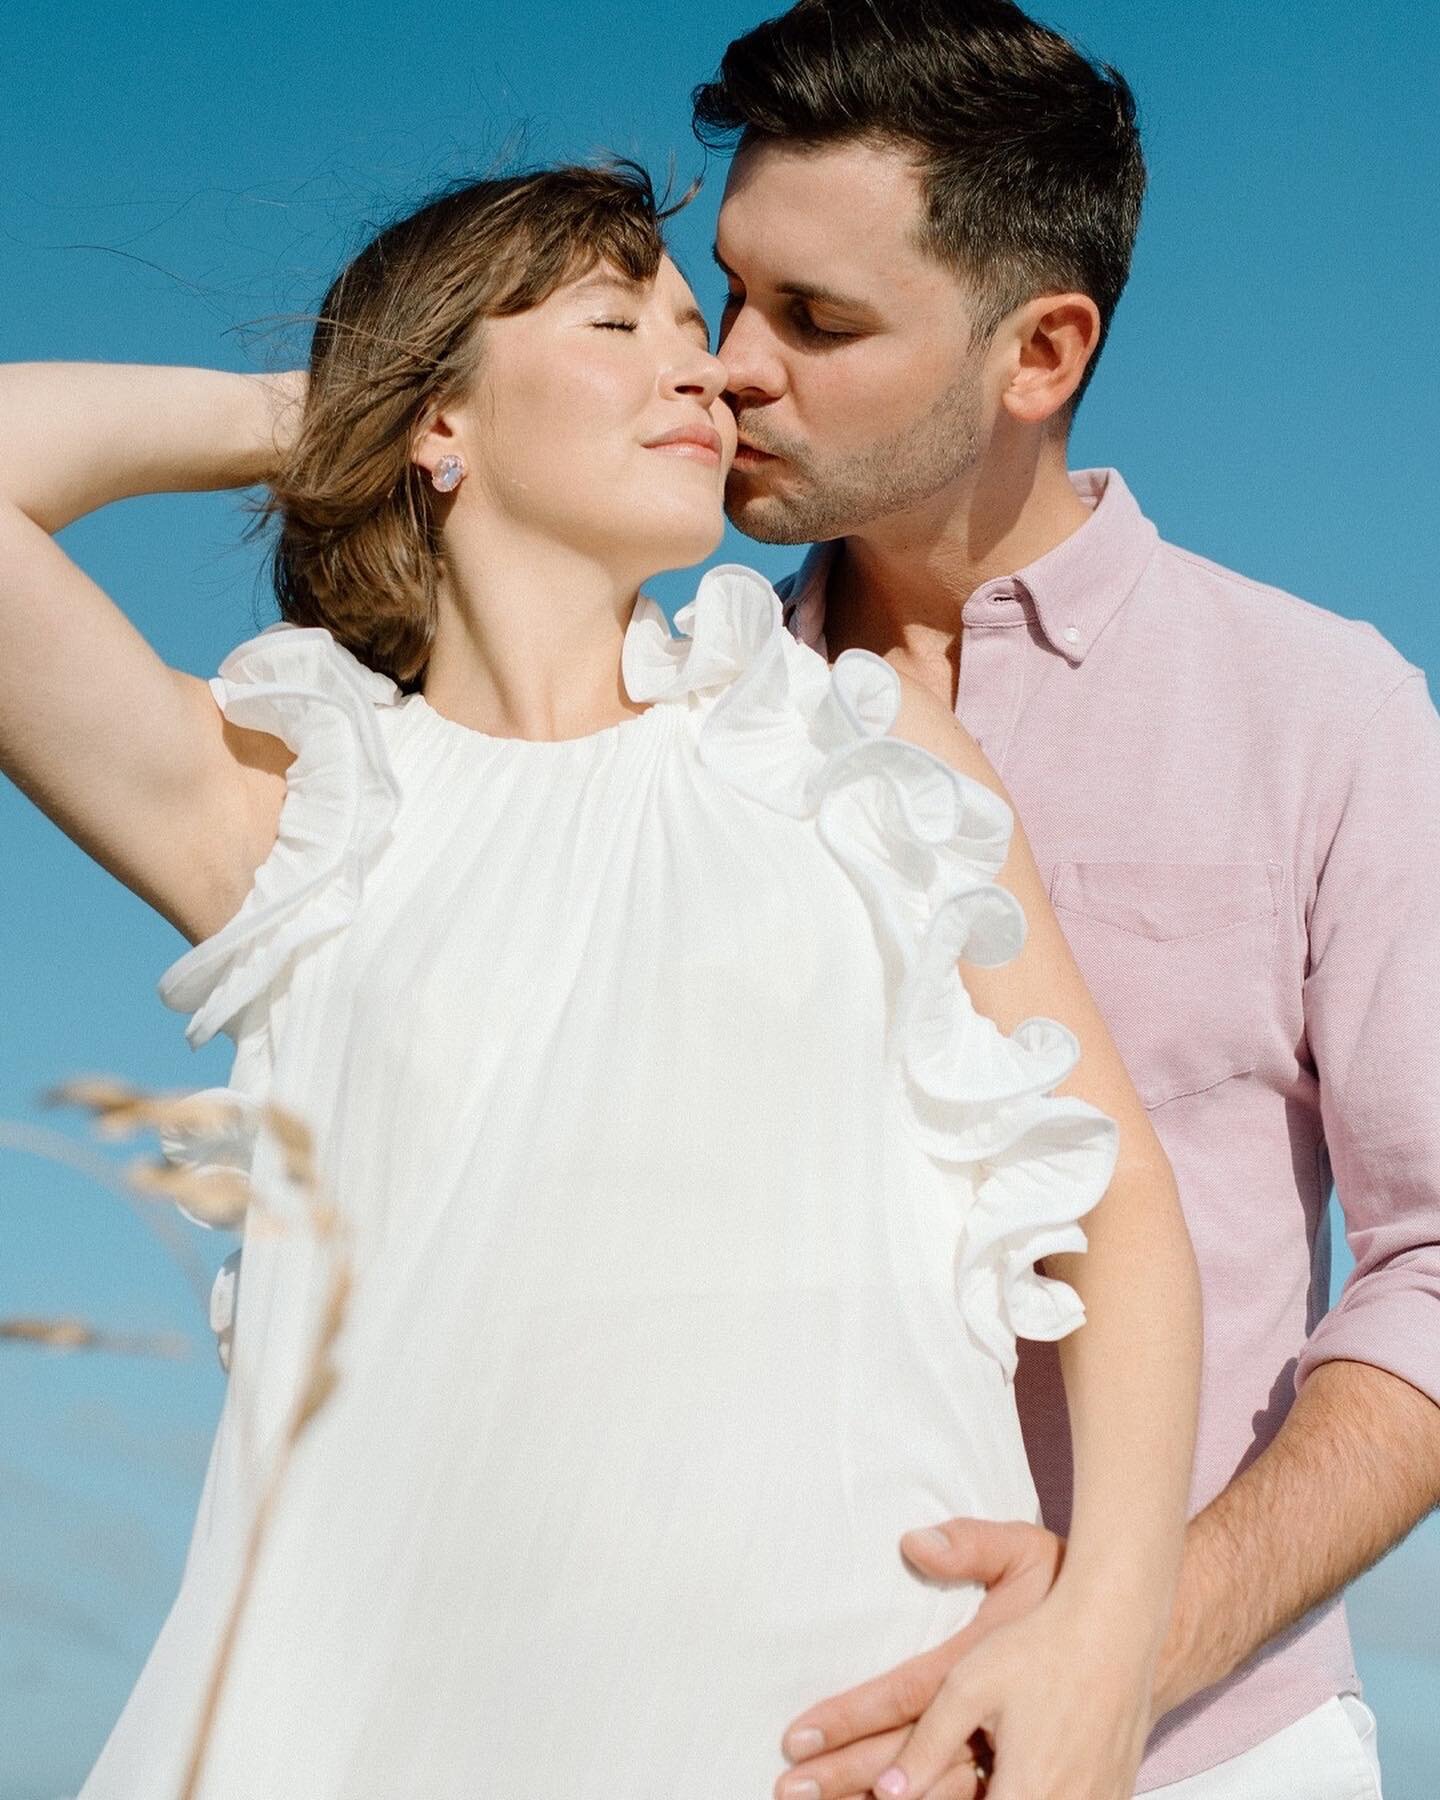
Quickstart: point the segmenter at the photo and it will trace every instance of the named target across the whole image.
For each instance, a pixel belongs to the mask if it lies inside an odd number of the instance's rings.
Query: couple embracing
[[[171,1154],[245,1172],[258,1199],[286,1188],[267,1101],[304,1117],[354,1256],[336,1387],[299,1444],[255,1570],[207,1742],[204,1800],[442,1800],[519,1791],[553,1800],[1124,1800],[1337,1800],[1381,1791],[1339,1593],[1440,1499],[1440,728],[1422,676],[1376,633],[1169,546],[1114,470],[1069,471],[1066,438],[1126,281],[1145,178],[1126,82],[1003,0],[805,0],[734,43],[695,101],[700,133],[734,145],[715,247],[730,289],[717,341],[663,242],[664,210],[634,167],[538,169],[454,187],[388,227],[339,273],[320,307],[306,377],[58,364],[4,369],[0,751],[7,774],[192,943],[160,981],[192,1044],[234,1039],[224,1132]],[[324,1311],[326,1260],[312,1241],[247,1225],[225,1338],[230,1381],[179,1596],[81,1800],[177,1800],[268,1460],[285,1431]],[[51,536],[82,513],[136,492],[265,485],[280,617],[202,681],[166,665]],[[756,540],[814,546],[779,591],[736,564],[711,570],[671,627],[642,584],[715,551],[725,515]],[[1332,1172],[1358,1260],[1338,1307],[1322,1317]]]

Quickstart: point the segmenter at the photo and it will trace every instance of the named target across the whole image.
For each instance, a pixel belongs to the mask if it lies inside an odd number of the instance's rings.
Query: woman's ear
[[[458,458],[463,466],[463,458],[456,422],[445,408],[438,408],[425,415],[412,438],[410,460],[433,480],[438,466],[444,457]]]
[[[1100,314],[1094,300],[1082,292],[1039,296],[1018,310],[1007,326],[1013,346],[1010,378],[1000,402],[1018,423],[1041,424],[1056,415],[1074,395],[1100,339]]]

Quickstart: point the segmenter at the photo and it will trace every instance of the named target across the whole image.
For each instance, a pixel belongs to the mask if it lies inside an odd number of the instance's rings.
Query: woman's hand
[[[205,680],[169,666],[106,593],[75,564],[53,535],[97,507],[132,495],[245,487],[272,479],[298,422],[307,378],[298,372],[260,376],[184,367],[106,364],[0,364],[0,773],[10,778],[84,851],[196,942],[233,915],[257,862],[255,844],[273,839],[277,738],[227,726]]]
[[[297,434],[308,390],[308,373],[303,370],[286,370],[278,373],[251,377],[265,397],[273,452],[273,467],[265,472],[272,475],[290,450]]]
[[[984,1733],[992,1748],[994,1773],[984,1791],[988,1800],[1028,1800],[1064,1796],[1064,1800],[1130,1800],[1152,1721],[1154,1636],[1141,1621],[1131,1630],[1122,1615],[1110,1617],[1098,1595],[1090,1603],[1067,1592],[1061,1582],[1046,1601],[1023,1619],[1000,1627],[951,1668],[935,1697],[872,1788],[884,1800],[933,1800],[956,1793],[956,1771],[974,1787],[969,1742],[977,1730]]]
[[[933,1548],[926,1532],[910,1532],[900,1541],[908,1558],[925,1574],[983,1580],[988,1594],[974,1620],[955,1636],[884,1675],[825,1701],[797,1717],[785,1734],[785,1748],[796,1760],[773,1790],[779,1800],[867,1800],[887,1771],[898,1766],[910,1781],[905,1800],[969,1800],[986,1793],[970,1746],[996,1751],[990,1800],[1130,1798],[1144,1744],[1157,1714],[1145,1644],[1154,1641],[1158,1624],[1147,1606],[1127,1614],[1110,1594],[1083,1595],[1057,1584],[1065,1542],[1033,1524],[955,1520],[940,1528]]]
[[[941,1526],[912,1530],[899,1539],[903,1554],[921,1574],[941,1581],[983,1583],[987,1592],[972,1621],[944,1642],[865,1682],[826,1699],[794,1718],[784,1734],[783,1745],[793,1764],[773,1789],[778,1800],[854,1800],[871,1792],[877,1778],[893,1761],[913,1726],[934,1701],[949,1671],[1001,1625],[1029,1614],[1050,1594],[1063,1560],[1065,1541],[1040,1526],[1026,1522],[953,1519]],[[936,1800],[972,1800],[975,1779],[968,1761]]]
[[[50,535],[115,500],[146,494],[227,490],[265,483],[276,474],[298,428],[309,381],[304,370],[258,375],[176,366],[57,362],[0,364],[0,496]]]

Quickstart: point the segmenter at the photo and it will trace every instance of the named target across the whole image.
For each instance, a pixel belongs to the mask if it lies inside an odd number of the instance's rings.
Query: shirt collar
[[[1104,627],[1136,587],[1159,539],[1156,527],[1146,517],[1116,469],[1102,468],[1071,471],[1069,478],[1079,498],[1092,510],[1089,518],[1060,543],[1013,575],[983,584],[966,604],[1021,590],[1030,598],[1041,630],[1050,647],[1077,666]],[[814,545],[795,574],[782,586],[785,622],[798,638],[824,652],[825,592],[839,541]]]

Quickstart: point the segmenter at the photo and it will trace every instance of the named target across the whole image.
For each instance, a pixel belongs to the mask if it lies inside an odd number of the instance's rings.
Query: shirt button
[[[1080,640],[1081,634],[1079,630],[1072,625],[1064,629],[1062,634],[1066,642],[1073,644]]]

